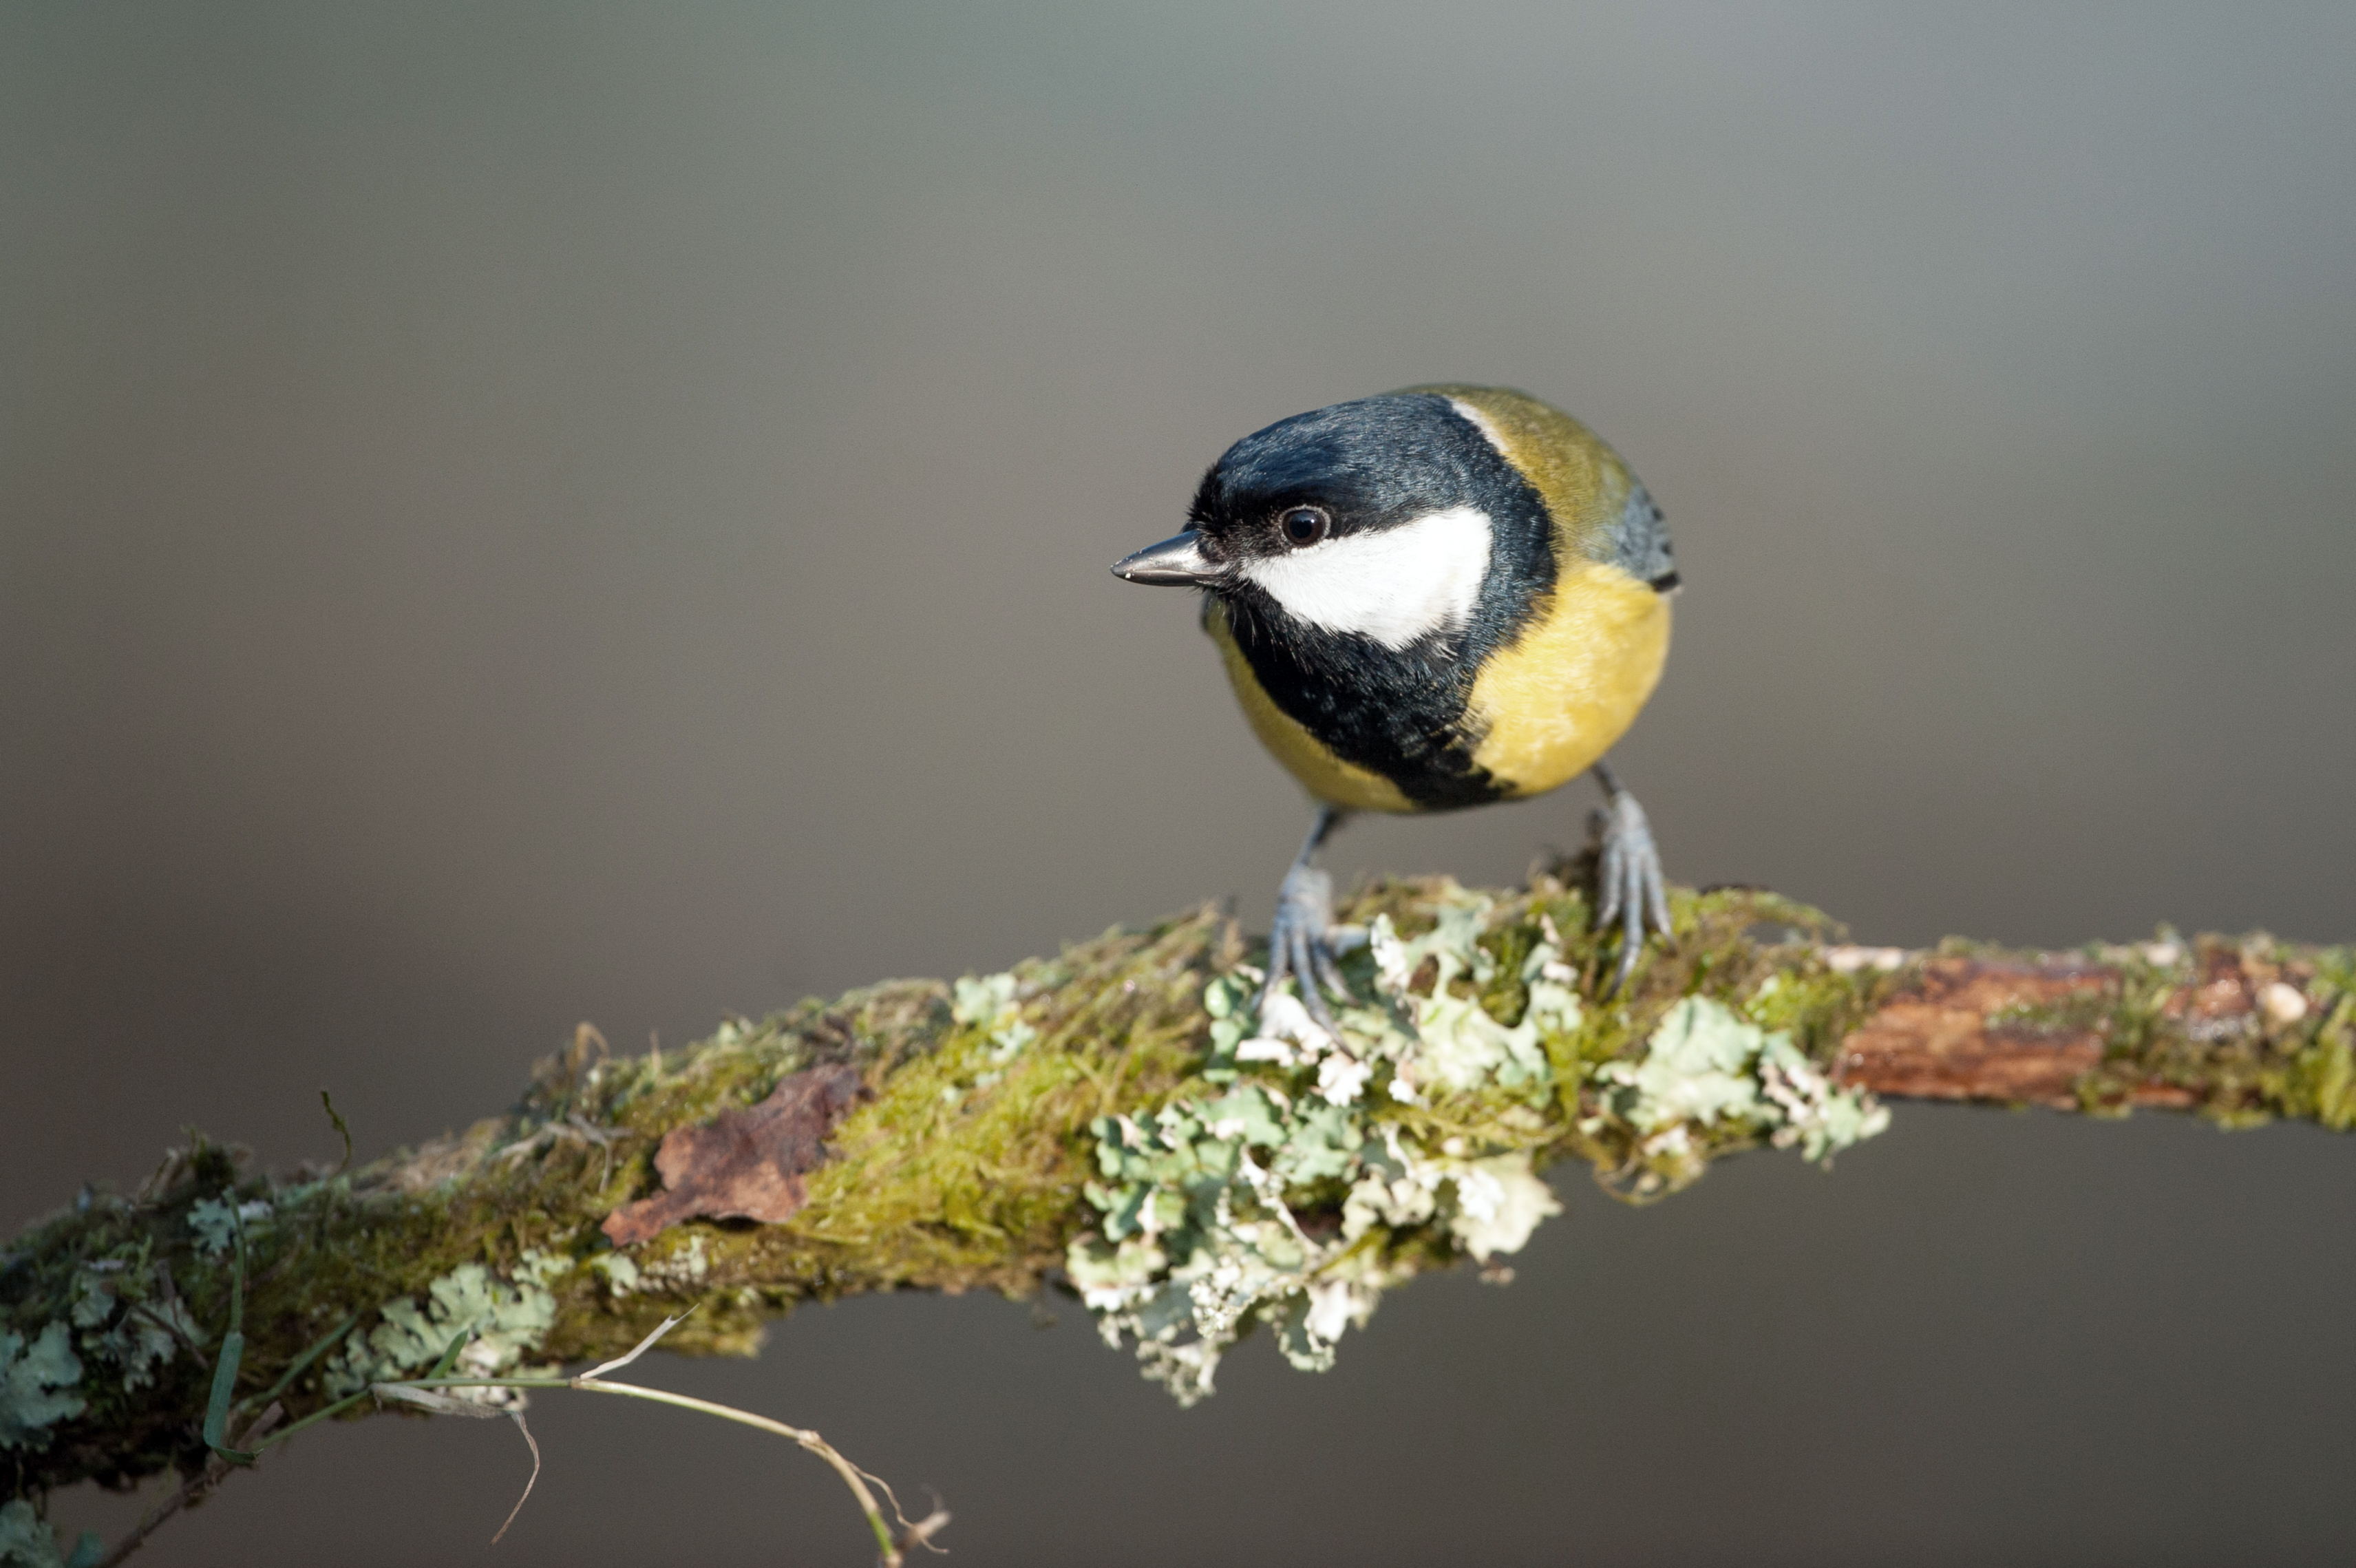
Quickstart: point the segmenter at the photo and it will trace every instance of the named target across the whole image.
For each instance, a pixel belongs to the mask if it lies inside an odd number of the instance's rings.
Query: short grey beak
[[[1112,566],[1113,573],[1127,581],[1151,585],[1206,586],[1226,576],[1226,567],[1205,557],[1200,548],[1202,534],[1191,530],[1128,556]]]

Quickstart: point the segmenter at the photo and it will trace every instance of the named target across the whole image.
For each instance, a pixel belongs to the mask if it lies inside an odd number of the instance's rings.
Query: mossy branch
[[[669,1348],[749,1355],[766,1320],[806,1300],[900,1288],[1030,1295],[1060,1276],[1072,1241],[1106,1220],[1085,1189],[1098,1174],[1094,1122],[1223,1092],[1205,1077],[1212,1036],[1205,989],[1251,956],[1233,920],[1209,907],[1141,930],[1111,932],[998,980],[999,1014],[979,1016],[939,981],[894,981],[721,1029],[685,1051],[610,1059],[592,1029],[541,1066],[518,1105],[453,1136],[352,1171],[260,1174],[230,1147],[199,1139],[128,1196],[91,1193],[16,1239],[0,1257],[0,1474],[23,1502],[85,1478],[122,1487],[166,1469],[204,1476],[206,1399],[235,1289],[233,1229],[244,1233],[243,1359],[235,1387],[240,1430],[273,1403],[295,1424],[369,1376],[418,1375],[455,1324],[473,1337],[459,1378],[523,1377],[517,1363],[601,1359],[623,1353],[666,1316],[694,1307]],[[1764,1141],[1756,1122],[1697,1120],[1666,1141],[1614,1112],[1609,1063],[1636,1060],[1673,1005],[1700,996],[1785,1037],[1834,1082],[1890,1095],[2050,1105],[2114,1115],[2145,1105],[2200,1112],[2233,1127],[2286,1116],[2346,1129],[2356,1117],[2356,957],[2264,938],[2173,940],[2048,955],[1952,942],[1927,953],[1844,947],[1818,912],[1753,889],[1676,894],[1674,942],[1654,947],[1624,996],[1596,1000],[1614,950],[1573,886],[1549,874],[1522,891],[1487,895],[1475,974],[1443,982],[1505,1026],[1532,1006],[1525,960],[1544,941],[1578,977],[1577,1026],[1547,1034],[1538,1086],[1430,1093],[1374,1111],[1428,1145],[1585,1160],[1612,1189],[1638,1198],[1672,1191],[1719,1157]],[[775,1222],[694,1219],[616,1251],[604,1227],[619,1208],[661,1190],[654,1161],[666,1135],[761,1102],[791,1076],[819,1069],[851,1090],[812,1167],[785,1176],[791,1212]],[[1358,894],[1344,915],[1416,933],[1468,897],[1446,881],[1387,882]],[[1391,1240],[1390,1278],[1454,1259],[1446,1245]]]

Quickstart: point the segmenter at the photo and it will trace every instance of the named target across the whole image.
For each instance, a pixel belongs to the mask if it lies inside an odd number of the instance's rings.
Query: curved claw
[[[1329,991],[1344,1003],[1354,999],[1335,963],[1335,955],[1349,944],[1336,941],[1337,932],[1332,922],[1332,882],[1327,873],[1305,863],[1294,865],[1280,886],[1269,940],[1268,974],[1255,1006],[1264,1007],[1288,973],[1297,976],[1300,1000],[1319,1026],[1338,1037],[1340,1032],[1323,993]]]
[[[1629,980],[1645,940],[1647,926],[1666,937],[1670,929],[1664,873],[1658,850],[1645,814],[1633,796],[1622,790],[1612,795],[1593,820],[1600,842],[1598,860],[1598,928],[1608,928],[1617,920],[1622,926],[1621,953],[1614,975],[1603,993],[1607,996],[1616,993]]]

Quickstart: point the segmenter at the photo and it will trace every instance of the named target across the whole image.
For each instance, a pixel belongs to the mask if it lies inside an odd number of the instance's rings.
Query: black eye
[[[1326,537],[1331,526],[1330,515],[1322,507],[1303,506],[1287,510],[1280,516],[1280,525],[1288,542],[1296,548],[1315,543]]]

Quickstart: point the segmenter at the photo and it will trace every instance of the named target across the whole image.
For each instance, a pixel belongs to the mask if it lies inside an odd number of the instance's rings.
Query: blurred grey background
[[[1579,413],[1617,444],[1668,510],[1687,582],[1667,682],[1619,756],[1685,881],[1759,881],[1824,906],[1870,941],[2132,938],[2159,923],[2356,939],[2350,683],[2356,671],[2356,11],[2345,6],[1055,5],[68,5],[0,15],[0,1176],[12,1229],[91,1180],[133,1184],[191,1122],[279,1163],[332,1153],[327,1084],[371,1156],[496,1110],[581,1018],[626,1048],[889,974],[975,972],[1209,897],[1260,923],[1305,811],[1244,730],[1183,598],[1119,585],[1105,565],[1175,528],[1198,472],[1234,437],[1297,410],[1426,379],[1515,383]],[[1831,1176],[1762,1155],[1641,1214],[1602,1200],[1577,1172],[1508,1291],[1451,1276],[1398,1294],[1323,1379],[1246,1346],[1207,1406],[1180,1413],[1066,1306],[1049,1332],[995,1300],[865,1299],[795,1316],[756,1363],[662,1363],[662,1378],[816,1426],[894,1481],[947,1495],[957,1563],[2314,1563],[2346,1559],[2356,1147],[2325,1134],[1912,1109]],[[655,1412],[542,1402],[548,1474],[506,1543],[486,1544],[528,1467],[511,1432],[389,1420],[304,1440],[151,1548],[153,1563],[864,1562],[856,1518],[819,1465],[766,1440]],[[1502,882],[1582,831],[1578,791],[1452,821],[1353,826],[1333,864]],[[61,1498],[60,1523],[119,1525],[134,1504]]]

